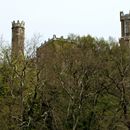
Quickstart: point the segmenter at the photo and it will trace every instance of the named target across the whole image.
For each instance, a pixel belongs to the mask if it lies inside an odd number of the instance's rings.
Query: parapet
[[[12,24],[12,28],[16,27],[20,27],[24,28],[25,24],[25,22],[23,21],[20,22],[18,19],[17,22],[13,21]]]
[[[120,13],[120,18],[121,22],[123,20],[130,20],[130,10],[128,14],[124,14],[122,10]]]

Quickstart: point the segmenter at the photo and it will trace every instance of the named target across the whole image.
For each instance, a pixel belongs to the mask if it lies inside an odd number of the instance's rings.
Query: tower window
[[[124,25],[124,28],[125,36],[128,36],[129,34],[129,28],[128,30],[129,26],[129,23],[126,21]]]

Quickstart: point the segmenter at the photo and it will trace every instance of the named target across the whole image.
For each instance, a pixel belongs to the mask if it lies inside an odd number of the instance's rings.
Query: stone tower
[[[125,14],[122,12],[120,12],[120,16],[121,28],[121,37],[119,41],[121,45],[128,45],[130,48],[130,12],[129,14]]]
[[[17,22],[13,21],[12,24],[12,53],[11,51],[12,58],[17,58],[22,55],[23,57],[24,55],[24,46],[25,32],[25,27],[24,29],[25,23],[23,21],[19,22],[19,19]]]

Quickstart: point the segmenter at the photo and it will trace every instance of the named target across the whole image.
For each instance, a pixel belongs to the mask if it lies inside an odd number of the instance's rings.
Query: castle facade
[[[17,57],[22,54],[23,56],[24,54],[24,48],[25,32],[25,24],[22,20],[20,23],[19,19],[17,22],[13,21],[12,24],[12,54],[11,52],[12,57]],[[130,13],[128,14],[124,14],[121,10],[120,14],[121,30],[121,38],[119,39],[119,43],[122,45],[128,45],[130,48]],[[37,50],[37,54],[40,55],[42,50],[44,50],[46,50],[42,48],[44,48],[44,45],[41,45]],[[54,36],[53,39],[56,39],[56,36]]]

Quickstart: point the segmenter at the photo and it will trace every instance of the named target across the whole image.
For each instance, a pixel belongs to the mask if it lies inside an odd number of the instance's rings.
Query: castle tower
[[[125,14],[122,12],[120,12],[120,16],[121,28],[121,37],[119,41],[121,45],[128,45],[130,48],[130,12],[129,14]]]
[[[25,27],[24,29],[25,23],[23,21],[19,22],[19,19],[17,22],[13,21],[12,24],[12,58],[17,58],[21,55],[24,55],[24,42],[25,36],[24,38],[25,32]]]

